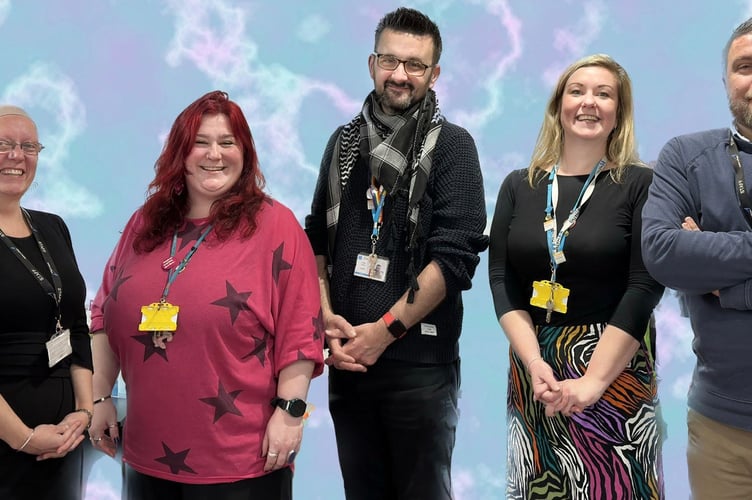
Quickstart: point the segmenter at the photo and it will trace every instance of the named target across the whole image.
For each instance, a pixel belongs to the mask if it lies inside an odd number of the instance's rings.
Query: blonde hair
[[[617,107],[616,126],[609,136],[606,149],[606,159],[617,166],[611,170],[611,175],[615,182],[620,182],[625,168],[630,165],[644,165],[638,156],[634,131],[633,102],[631,80],[622,66],[607,54],[593,54],[580,59],[572,64],[562,73],[548,102],[541,127],[528,169],[528,179],[531,187],[536,180],[543,177],[547,167],[554,165],[559,161],[563,150],[563,130],[560,119],[562,99],[567,81],[579,69],[593,66],[605,68],[613,74],[617,81],[618,102]]]

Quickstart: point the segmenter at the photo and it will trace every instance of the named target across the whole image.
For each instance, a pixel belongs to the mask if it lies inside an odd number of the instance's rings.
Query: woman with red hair
[[[323,338],[316,266],[308,240],[291,211],[265,194],[251,132],[240,107],[223,92],[213,91],[196,100],[177,116],[155,168],[146,203],[132,215],[105,269],[102,283],[91,310],[95,372],[94,417],[90,433],[94,446],[114,456],[118,434],[116,410],[109,395],[120,372],[127,386],[127,420],[123,433],[124,487],[127,497],[142,500],[205,497],[292,498],[292,463],[300,447],[309,380],[322,372]]]

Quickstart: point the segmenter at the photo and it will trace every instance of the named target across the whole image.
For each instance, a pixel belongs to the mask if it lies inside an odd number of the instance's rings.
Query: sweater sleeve
[[[324,153],[322,157],[319,174],[314,192],[310,213],[305,219],[305,230],[313,250],[314,255],[329,256],[328,247],[327,218],[326,219],[327,205],[328,181],[330,166],[335,144],[342,127],[340,127],[333,133],[328,142]]]
[[[642,220],[641,213],[647,197],[652,175],[650,169],[639,167],[630,167],[629,175],[635,179],[628,180],[629,200],[632,216],[629,269],[627,287],[609,322],[627,332],[639,341],[645,336],[650,316],[663,295],[664,287],[654,279],[650,275],[645,267],[642,256],[640,236],[642,231]]]
[[[647,270],[659,281],[665,285],[688,294],[702,294],[737,286],[752,278],[752,231],[682,231],[681,224],[685,217],[690,216],[702,227],[701,211],[702,203],[698,191],[703,187],[692,185],[690,169],[714,168],[718,165],[693,165],[694,159],[685,159],[680,138],[674,138],[663,147],[654,171],[654,177],[643,212],[642,252]],[[733,191],[729,190],[727,195],[734,197]]]
[[[519,280],[515,278],[514,268],[510,266],[507,254],[507,245],[509,230],[515,206],[515,195],[516,189],[520,182],[526,182],[524,170],[518,170],[510,173],[505,179],[498,194],[490,234],[489,259],[489,279],[497,320],[509,311],[525,309],[526,302],[522,292],[517,284]]]
[[[437,150],[434,155],[434,198],[430,233],[427,238],[427,246],[429,258],[438,264],[445,280],[447,295],[454,295],[471,287],[471,281],[480,258],[478,254],[488,247],[488,237],[483,233],[487,222],[483,181],[475,143],[467,130],[454,126],[457,131],[445,140],[439,139]]]

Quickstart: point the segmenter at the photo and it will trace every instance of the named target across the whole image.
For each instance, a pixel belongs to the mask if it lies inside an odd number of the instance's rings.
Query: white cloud
[[[10,11],[11,7],[11,1],[9,0],[0,0],[0,25],[2,25],[6,20]]]
[[[96,196],[71,178],[65,166],[72,143],[78,137],[86,125],[85,110],[72,80],[49,64],[36,63],[28,71],[9,83],[2,95],[2,102],[15,104],[24,108],[34,119],[39,129],[40,140],[45,146],[45,150],[40,154],[34,187],[27,194],[23,205],[53,212],[63,216],[95,217],[102,212],[102,203]]]
[[[313,14],[302,20],[298,26],[297,33],[297,37],[303,41],[310,43],[315,43],[319,41],[331,31],[331,25],[326,18],[317,14]]]

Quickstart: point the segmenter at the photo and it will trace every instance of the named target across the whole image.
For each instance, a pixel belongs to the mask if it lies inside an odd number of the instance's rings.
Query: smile
[[[0,174],[5,175],[7,175],[20,176],[24,174],[24,171],[20,169],[16,169],[8,168],[9,169],[4,169],[0,170]]]
[[[600,120],[600,118],[594,115],[579,115],[575,118],[579,121],[584,121],[595,122]]]
[[[222,171],[227,167],[223,166],[200,166],[201,169],[205,171],[212,172],[218,172]]]

